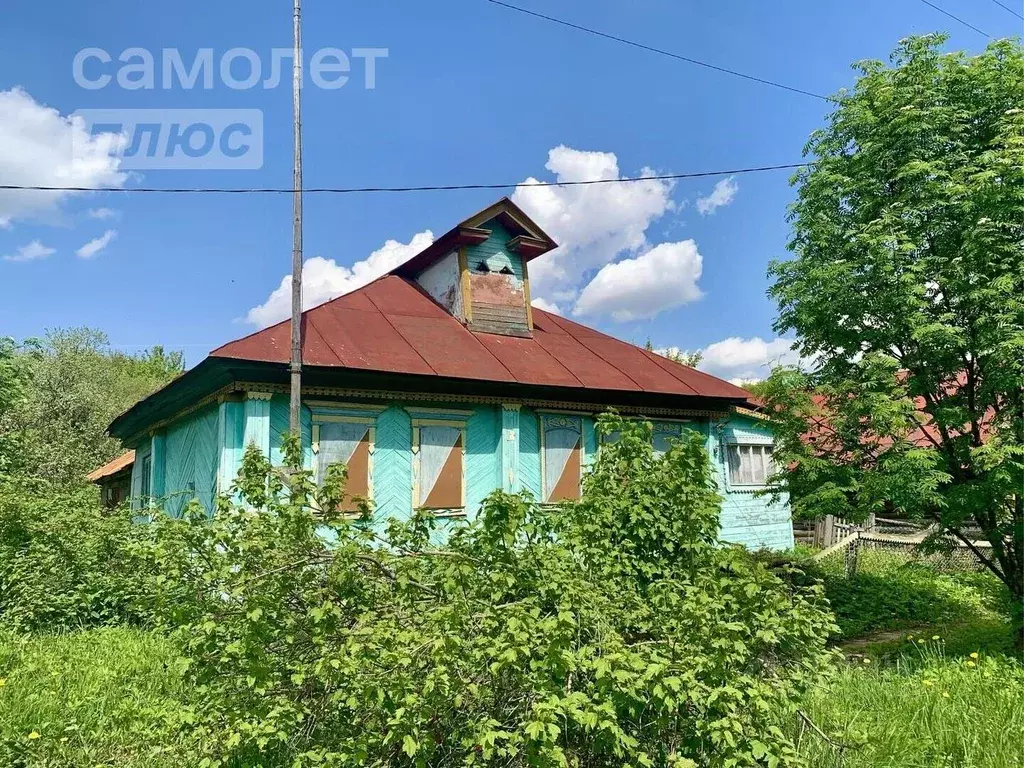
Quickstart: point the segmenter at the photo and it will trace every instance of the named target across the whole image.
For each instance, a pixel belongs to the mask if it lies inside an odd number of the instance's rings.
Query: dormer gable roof
[[[484,225],[496,220],[513,238],[507,242],[509,249],[519,254],[524,261],[529,261],[557,248],[557,243],[546,233],[518,206],[506,196],[461,222],[436,239],[432,244],[389,272],[411,279],[453,250],[464,246],[479,245],[487,240],[492,231]]]

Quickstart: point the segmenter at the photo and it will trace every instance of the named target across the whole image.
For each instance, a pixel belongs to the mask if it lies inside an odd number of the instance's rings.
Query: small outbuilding
[[[114,507],[130,498],[131,492],[132,475],[135,458],[135,450],[128,450],[101,467],[90,473],[86,478],[91,482],[100,486],[102,503],[108,507]]]

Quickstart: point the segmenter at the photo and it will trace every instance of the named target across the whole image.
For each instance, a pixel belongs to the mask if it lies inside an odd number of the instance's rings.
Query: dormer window
[[[434,241],[431,245],[394,271],[398,275],[413,280],[450,314],[464,322],[470,331],[501,335],[529,337],[533,328],[529,286],[528,262],[555,248],[557,244],[508,198],[503,199],[466,220]]]

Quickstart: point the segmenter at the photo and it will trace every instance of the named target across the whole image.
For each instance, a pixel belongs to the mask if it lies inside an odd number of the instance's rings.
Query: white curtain
[[[369,429],[369,425],[363,424],[328,422],[320,425],[318,460],[318,480],[323,481],[328,466],[335,463],[341,463],[347,465],[359,444],[365,437]]]
[[[421,426],[419,434],[419,496],[418,503],[421,505],[425,503],[434,487],[444,466],[461,435],[461,430],[455,427],[439,426]]]
[[[544,494],[545,501],[550,499],[564,471],[569,460],[580,441],[580,432],[570,429],[560,427],[546,430],[544,436],[545,485]]]
[[[771,447],[764,445],[732,445],[727,448],[731,483],[739,485],[763,485],[774,470],[771,455]]]

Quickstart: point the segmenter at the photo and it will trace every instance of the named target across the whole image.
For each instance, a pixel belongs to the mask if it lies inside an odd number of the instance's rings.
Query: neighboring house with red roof
[[[449,519],[471,517],[492,490],[528,491],[544,503],[579,497],[581,477],[598,449],[595,415],[609,408],[652,420],[656,447],[663,449],[686,428],[700,431],[717,466],[723,498],[722,537],[756,547],[789,548],[793,540],[788,504],[756,495],[770,471],[771,435],[748,401],[748,393],[734,385],[530,305],[529,264],[557,246],[522,210],[506,198],[464,221],[407,262],[368,285],[303,313],[303,440],[305,464],[320,478],[329,462],[347,463],[350,494],[369,497],[379,517],[408,517],[415,508],[428,508]],[[211,509],[215,495],[231,487],[246,446],[254,443],[277,464],[281,463],[281,436],[288,428],[290,324],[286,321],[215,349],[206,359],[117,418],[108,431],[135,452],[131,494],[136,498],[156,498],[173,515],[193,496]]]
[[[128,450],[87,475],[87,481],[100,485],[102,490],[102,501],[105,506],[113,507],[129,499],[131,495],[131,484],[135,454],[134,450]]]

